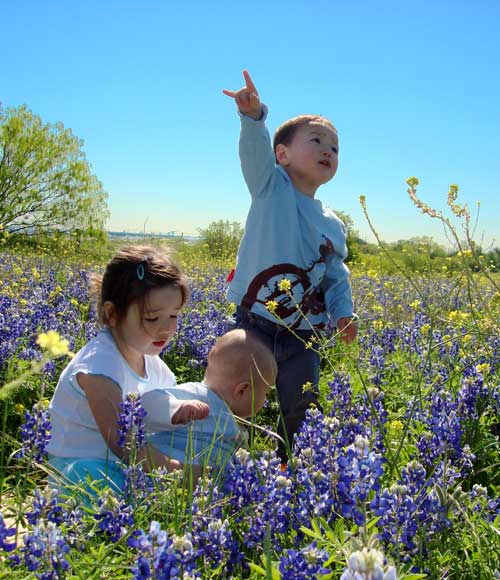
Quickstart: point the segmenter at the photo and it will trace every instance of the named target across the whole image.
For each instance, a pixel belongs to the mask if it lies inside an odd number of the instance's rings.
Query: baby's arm
[[[129,450],[118,445],[119,436],[118,431],[118,421],[122,399],[122,394],[117,384],[110,379],[102,376],[79,373],[77,379],[79,384],[87,396],[88,403],[97,425],[109,449],[117,456],[127,462],[129,458]],[[138,453],[136,459],[144,462],[145,469],[149,471],[154,467],[164,467],[170,471],[182,469],[182,464],[178,461],[167,457],[159,452],[150,445],[146,445]]]
[[[205,402],[194,399],[190,400],[184,401],[178,411],[172,416],[172,425],[185,424],[192,420],[198,420],[206,418],[209,413],[209,407]]]
[[[177,398],[166,389],[155,389],[146,392],[142,395],[141,400],[142,405],[147,413],[145,419],[146,428],[150,432],[157,432],[171,429],[173,425],[181,425],[193,420],[203,419],[208,416],[209,408],[207,404],[198,400],[182,400]]]
[[[242,171],[249,190],[252,196],[259,196],[266,189],[275,172],[275,158],[269,134],[265,125],[265,120],[267,113],[267,108],[261,102],[256,88],[246,69],[243,73],[245,80],[245,86],[237,91],[223,90],[224,93],[235,100],[240,114],[241,122],[241,129],[239,149]]]

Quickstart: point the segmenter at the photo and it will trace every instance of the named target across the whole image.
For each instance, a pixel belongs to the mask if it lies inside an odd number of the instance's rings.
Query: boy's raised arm
[[[239,148],[242,171],[249,190],[253,197],[260,197],[266,191],[275,172],[275,157],[269,134],[265,125],[265,120],[267,113],[267,107],[262,104],[255,86],[248,72],[244,69],[243,74],[246,85],[237,91],[223,90],[224,94],[234,99],[238,108],[241,119],[241,130]]]
[[[239,110],[243,114],[249,116],[258,121],[262,116],[262,105],[256,88],[247,70],[243,70],[243,74],[246,85],[237,91],[233,91],[224,89],[222,93],[234,99]]]

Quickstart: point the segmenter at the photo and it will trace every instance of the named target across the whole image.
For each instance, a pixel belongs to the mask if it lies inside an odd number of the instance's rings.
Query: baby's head
[[[205,384],[223,398],[236,416],[247,418],[255,414],[263,407],[269,388],[275,384],[277,373],[277,365],[271,350],[252,333],[242,329],[237,329],[229,332],[219,338],[209,354],[207,368],[205,374]]]
[[[298,184],[314,189],[327,182],[334,177],[338,167],[338,156],[339,146],[337,130],[331,122],[324,117],[316,115],[301,115],[286,121],[278,127],[274,135],[273,146],[277,164],[282,165],[295,183],[294,178],[305,181],[305,186],[302,182]]]
[[[174,318],[169,310],[178,311],[185,303],[189,295],[187,280],[179,269],[166,254],[150,246],[131,246],[122,247],[107,265],[103,277],[93,277],[91,290],[95,300],[100,323],[114,328],[130,324],[134,322],[144,327],[158,343],[167,341],[172,332],[165,328],[169,323],[166,319]],[[156,320],[163,316],[165,321]],[[156,328],[161,322],[162,328]]]

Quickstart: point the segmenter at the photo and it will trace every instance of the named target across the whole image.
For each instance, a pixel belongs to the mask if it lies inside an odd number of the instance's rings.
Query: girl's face
[[[132,303],[129,307],[127,313],[121,321],[117,321],[113,316],[111,304],[111,314],[108,318],[110,327],[114,337],[122,353],[130,363],[139,359],[142,360],[143,355],[158,355],[173,336],[176,330],[178,315],[183,305],[181,289],[174,286],[152,289],[145,298],[143,314],[138,303]]]

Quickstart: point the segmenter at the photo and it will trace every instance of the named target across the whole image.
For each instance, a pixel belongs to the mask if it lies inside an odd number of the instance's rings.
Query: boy
[[[208,465],[224,467],[237,447],[242,444],[242,433],[234,417],[245,419],[253,416],[263,407],[269,388],[276,382],[277,366],[273,354],[256,336],[242,329],[235,329],[219,338],[209,354],[205,375],[202,383],[187,383],[169,387],[168,391],[154,390],[144,393],[140,401],[147,412],[146,421],[148,429],[158,431],[149,437],[149,444],[169,458],[195,465]],[[180,427],[165,426],[165,418],[171,414],[172,401],[194,399],[209,404],[209,416]],[[195,411],[192,419],[197,419],[201,416]]]
[[[338,166],[338,136],[335,127],[324,116],[302,115],[284,122],[276,131],[272,147],[265,123],[267,108],[261,101],[248,72],[243,70],[246,85],[238,91],[222,91],[236,102],[241,120],[240,153],[243,174],[252,198],[243,238],[238,253],[236,270],[230,276],[228,299],[237,304],[236,325],[254,331],[273,351],[278,364],[277,386],[282,417],[278,431],[290,447],[311,402],[317,404],[320,358],[314,348],[306,348],[325,329],[329,316],[337,328],[341,341],[350,342],[356,338],[357,327],[354,321],[349,272],[344,263],[347,253],[345,227],[335,214],[315,199],[316,190],[334,177]],[[286,461],[286,450],[281,445],[278,451],[282,459]]]

